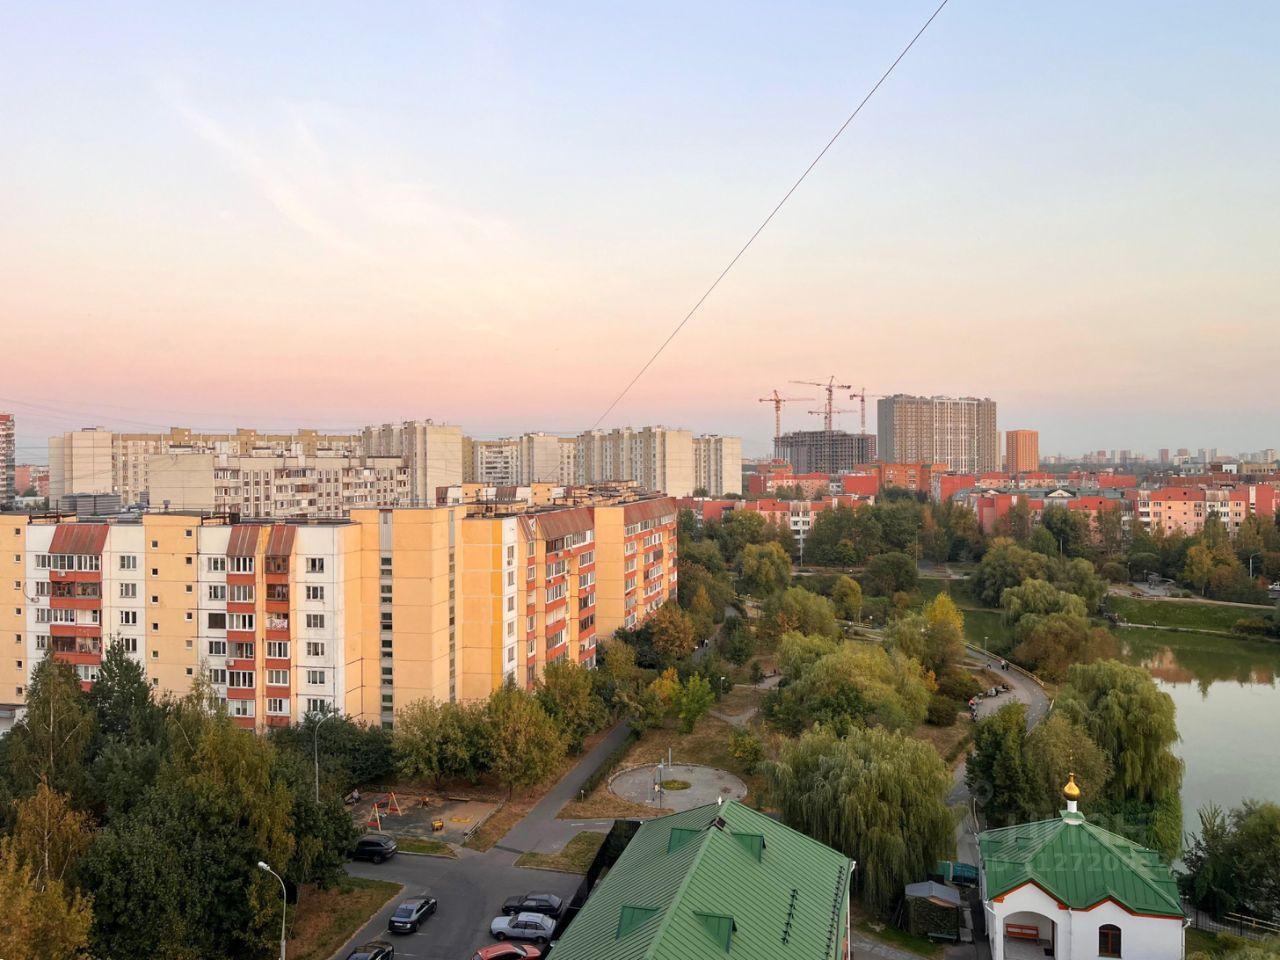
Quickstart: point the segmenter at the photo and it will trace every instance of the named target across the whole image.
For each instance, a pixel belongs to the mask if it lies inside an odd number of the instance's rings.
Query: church
[[[1171,870],[1155,852],[1090,823],[1078,809],[1080,791],[1072,774],[1063,792],[1067,805],[1058,818],[986,831],[979,836],[980,885],[992,960],[1095,960],[1102,957],[1130,960],[1180,960],[1184,955],[1185,917]]]

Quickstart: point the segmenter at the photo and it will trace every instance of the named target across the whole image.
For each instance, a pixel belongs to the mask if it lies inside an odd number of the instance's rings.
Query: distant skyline
[[[0,379],[0,408],[18,416],[18,461],[43,462],[46,436],[79,426],[333,427],[423,417],[458,423],[478,435],[586,430],[655,348],[937,4],[904,2],[611,7],[587,4],[347,5],[97,4],[21,5],[6,10],[0,44],[6,134],[0,177],[0,339],[12,353]],[[1041,453],[1215,446],[1228,453],[1279,445],[1274,366],[1280,351],[1280,179],[1280,64],[1273,58],[1280,8],[1265,2],[1035,5],[952,3],[759,241],[604,426],[661,423],[743,436],[748,455],[768,450],[773,411],[755,398],[830,374],[873,392],[978,395],[998,400],[1000,429],[1039,429]],[[783,414],[788,430],[819,425],[795,404]]]

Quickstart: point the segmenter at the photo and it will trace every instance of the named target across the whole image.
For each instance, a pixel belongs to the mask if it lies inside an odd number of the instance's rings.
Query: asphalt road
[[[402,883],[406,889],[386,906],[335,956],[344,959],[354,946],[377,938],[393,943],[396,956],[419,960],[468,960],[478,948],[497,942],[488,934],[489,922],[501,913],[501,907],[506,897],[533,892],[549,892],[569,900],[581,881],[581,876],[513,867],[504,858],[464,851],[459,860],[401,854],[382,864],[350,863],[347,871],[353,875]],[[438,899],[438,911],[413,935],[392,935],[387,930],[387,921],[401,899],[423,892]]]

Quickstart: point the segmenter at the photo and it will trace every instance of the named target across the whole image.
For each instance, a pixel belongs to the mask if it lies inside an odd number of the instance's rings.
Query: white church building
[[[1125,960],[1183,960],[1185,918],[1172,872],[1155,852],[1089,823],[1077,809],[1080,792],[1072,775],[1064,791],[1068,807],[1055,819],[990,830],[979,835],[980,885],[992,960],[1096,960],[1110,957]]]

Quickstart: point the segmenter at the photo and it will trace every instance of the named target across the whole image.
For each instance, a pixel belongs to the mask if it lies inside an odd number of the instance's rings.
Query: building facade
[[[1005,435],[1005,472],[1016,474],[1035,472],[1039,470],[1038,430],[1008,430]]]
[[[975,472],[1000,469],[995,401],[988,399],[908,396],[900,394],[878,399],[879,456],[886,461],[900,462],[925,461],[956,471]]]
[[[660,426],[650,426],[637,429],[627,427],[604,431],[587,431],[577,437],[576,460],[577,478],[580,483],[595,483],[634,480],[643,489],[675,496],[690,496],[695,486],[694,444],[691,431]]]
[[[181,694],[203,673],[238,724],[259,729],[295,722],[313,711],[335,709],[364,722],[391,724],[398,709],[418,699],[479,701],[508,679],[531,689],[549,662],[567,658],[594,666],[597,640],[624,626],[635,627],[677,592],[675,501],[659,498],[602,499],[591,505],[481,511],[471,506],[354,509],[344,518],[289,522],[236,522],[224,516],[153,512],[105,522],[0,514],[0,531],[8,542],[0,591],[0,642],[9,644],[12,654],[0,661],[0,727],[21,710],[33,667],[48,653],[73,665],[84,684],[95,682],[105,646],[118,643],[139,662],[157,691]]]
[[[838,430],[832,431],[830,439],[824,430],[789,431],[774,439],[774,458],[787,461],[797,473],[823,472],[833,474],[849,472],[859,465],[869,464],[876,460],[878,447],[875,435],[856,434]]]
[[[0,507],[9,504],[20,491],[17,488],[16,465],[16,447],[15,422],[12,414],[0,413]]]
[[[705,490],[708,496],[719,496],[742,493],[742,467],[741,438],[715,435],[704,435],[693,438],[694,474],[694,488]]]

